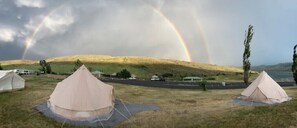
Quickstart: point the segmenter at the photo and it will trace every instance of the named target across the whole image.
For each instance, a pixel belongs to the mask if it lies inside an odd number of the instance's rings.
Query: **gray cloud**
[[[0,41],[5,42],[13,42],[16,35],[16,33],[13,29],[5,28],[1,28],[0,31]]]
[[[40,8],[44,7],[44,1],[42,0],[14,0],[15,4],[19,7],[23,7],[24,6],[29,7],[33,7]]]
[[[210,58],[214,64],[233,65],[241,66],[241,60],[243,48],[244,33],[250,23],[255,26],[255,34],[252,43],[252,54],[251,58],[252,64],[268,64],[291,61],[291,50],[296,40],[296,34],[297,27],[296,22],[297,18],[294,13],[297,9],[296,5],[296,1],[285,1],[277,0],[272,3],[267,0],[261,1],[252,0],[248,1],[229,0],[221,1],[215,1],[189,0],[185,1],[177,0],[93,0],[84,1],[78,0],[61,1],[55,0],[48,1],[38,0],[27,2],[23,0],[0,0],[0,21],[0,39],[1,53],[8,53],[1,55],[0,59],[13,59],[20,58],[25,42],[32,36],[34,31],[40,24],[44,20],[34,38],[25,58],[30,59],[41,59],[49,57],[66,55],[81,54],[101,54],[129,56],[147,56],[185,60],[186,58],[185,52],[174,30],[167,23],[165,18],[168,18],[180,33],[188,47],[194,61],[208,63]],[[19,50],[14,53],[8,51],[9,47]],[[160,11],[163,14],[157,14],[156,10]]]
[[[63,43],[60,38],[50,38],[41,40],[29,50],[39,54],[43,57],[47,57],[51,56],[50,51],[55,50],[54,56],[75,54],[84,54],[93,53],[100,54],[123,55],[152,56],[162,58],[171,58],[184,59],[185,56],[175,34],[166,23],[162,17],[154,14],[151,7],[142,3],[144,2],[132,3],[134,8],[131,8],[132,5],[125,3],[124,5],[114,1],[104,2],[105,6],[97,7],[93,8],[75,5],[73,8],[74,12],[79,20],[75,22],[69,30],[63,36]],[[70,44],[72,48],[68,48]],[[47,45],[49,41],[51,44]],[[43,49],[42,51],[38,49]]]

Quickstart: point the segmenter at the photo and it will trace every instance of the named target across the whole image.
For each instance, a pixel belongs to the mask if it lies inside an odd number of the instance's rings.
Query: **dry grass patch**
[[[232,104],[232,99],[238,95],[242,90],[232,90],[228,91],[224,90],[215,90],[204,92],[197,90],[184,90],[166,89],[154,88],[140,87],[132,86],[127,90],[126,86],[117,84],[116,86],[115,84],[117,96],[129,102],[137,103],[152,104],[157,104],[162,108],[156,111],[139,113],[134,117],[130,120],[123,123],[118,127],[127,127],[125,126],[134,127],[188,127],[196,125],[203,124],[203,120],[207,119],[209,117],[214,117],[223,113],[236,110],[242,107]],[[139,95],[135,97],[135,92]]]

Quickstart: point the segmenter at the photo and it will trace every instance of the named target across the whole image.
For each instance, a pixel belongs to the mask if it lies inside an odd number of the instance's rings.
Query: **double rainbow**
[[[192,62],[192,58],[188,47],[185,41],[175,25],[174,24],[174,23],[170,21],[168,17],[167,17],[159,10],[149,5],[147,6],[151,7],[154,12],[164,19],[164,20],[170,27],[174,32],[178,39],[180,44],[184,50],[184,52],[186,56],[186,61]],[[59,6],[61,7],[56,8],[51,11],[45,16],[44,17],[36,27],[33,31],[31,35],[25,39],[24,51],[23,49],[22,59],[25,59],[25,57],[29,48],[30,48],[29,46],[33,45],[32,43],[34,39],[44,24],[46,20],[58,10],[63,6]],[[204,45],[207,52],[208,58],[208,62],[211,63],[210,54],[208,46],[204,38],[204,36],[205,35],[201,35]],[[200,33],[200,34],[204,34],[203,33],[200,26],[199,22],[197,22],[197,28]],[[197,17],[196,20],[198,21]]]

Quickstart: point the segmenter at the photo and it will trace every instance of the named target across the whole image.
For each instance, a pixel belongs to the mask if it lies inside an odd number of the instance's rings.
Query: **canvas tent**
[[[50,98],[48,101],[48,105],[51,111],[56,114],[65,118],[72,120],[86,120],[97,117],[102,115],[104,117],[108,118],[112,113],[114,105],[114,92],[112,86],[104,83],[99,80],[91,74],[87,68],[83,65],[75,72],[70,76],[57,84],[56,88],[50,96]]]
[[[258,78],[249,85],[241,94],[242,95],[241,98],[245,100],[259,102],[267,103],[268,104],[281,103],[290,99],[286,93],[281,86],[277,83],[264,71],[258,76]]]
[[[25,80],[21,77],[15,73],[11,70],[1,70],[0,73],[0,91],[8,91],[22,89],[25,87]]]

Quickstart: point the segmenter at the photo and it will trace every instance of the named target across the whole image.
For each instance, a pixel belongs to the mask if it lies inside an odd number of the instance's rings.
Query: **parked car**
[[[127,79],[132,80],[136,80],[136,77],[130,77]]]
[[[151,78],[151,81],[159,81],[160,80],[159,76],[155,75],[154,74]]]

